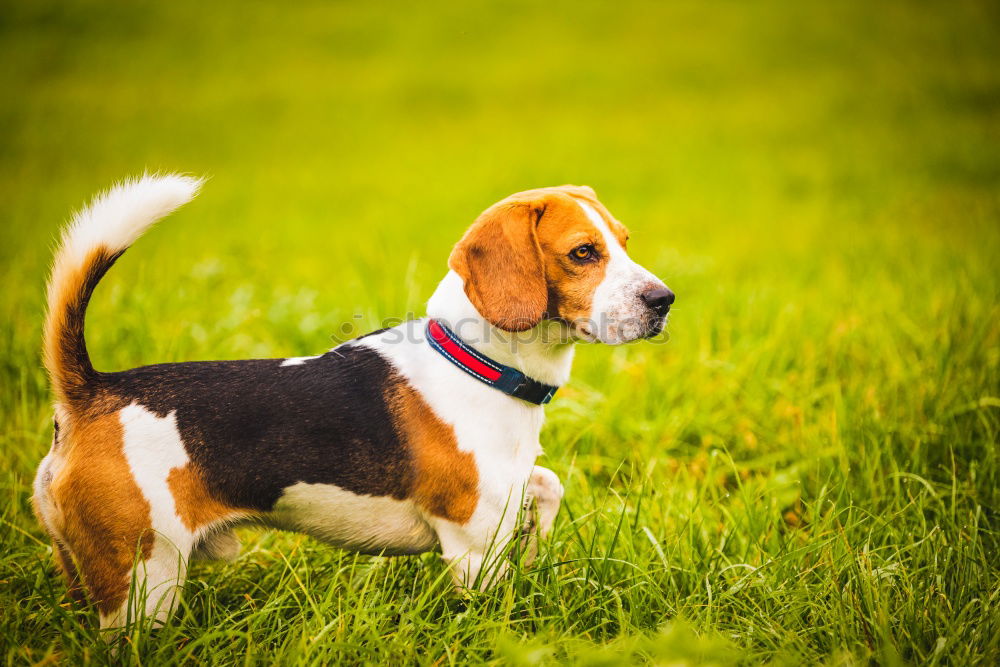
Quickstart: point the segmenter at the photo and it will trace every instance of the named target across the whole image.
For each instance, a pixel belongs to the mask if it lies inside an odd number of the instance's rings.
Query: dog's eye
[[[573,249],[570,254],[570,257],[578,261],[584,261],[592,259],[595,255],[595,250],[593,245],[589,244],[584,244]]]

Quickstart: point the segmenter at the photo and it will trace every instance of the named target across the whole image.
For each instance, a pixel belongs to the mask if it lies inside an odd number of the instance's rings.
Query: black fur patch
[[[283,359],[181,363],[154,365],[102,376],[104,386],[126,404],[136,402],[161,417],[175,411],[177,424],[190,458],[206,472],[206,483],[219,500],[244,509],[271,510],[285,488],[299,482],[332,484],[357,494],[403,498],[412,481],[411,459],[395,428],[385,398],[388,387],[403,380],[383,356],[364,346],[346,345],[298,365],[282,366]]]

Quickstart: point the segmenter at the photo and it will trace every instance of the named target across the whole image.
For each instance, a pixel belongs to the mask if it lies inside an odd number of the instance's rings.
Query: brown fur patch
[[[191,462],[182,467],[173,468],[168,475],[167,482],[175,502],[176,512],[188,529],[193,532],[207,525],[236,515],[238,510],[218,501],[208,490],[199,471]]]
[[[449,266],[463,278],[466,292],[476,309],[493,325],[507,331],[522,331],[532,328],[540,321],[546,309],[547,295],[541,251],[536,235],[536,225],[546,209],[544,198],[517,200],[509,198],[491,207],[481,214],[455,247],[449,259]]]
[[[594,293],[604,277],[608,258],[602,235],[574,200],[559,208],[561,215],[543,221],[539,228],[540,241],[544,251],[545,269],[549,298],[548,314],[570,322],[590,316]],[[593,262],[579,263],[569,257],[569,253],[575,248],[584,244],[593,244],[600,258]]]
[[[58,540],[53,539],[53,550],[56,555],[59,567],[67,581],[67,593],[70,598],[77,602],[84,602],[86,598],[80,579],[79,573],[74,562],[71,554],[66,547],[60,544]]]
[[[585,199],[598,213],[603,219],[611,232],[616,238],[623,249],[627,250],[627,242],[629,237],[629,233],[627,228],[611,214],[609,210],[594,196],[593,197],[581,196],[580,198]]]
[[[413,467],[408,496],[430,514],[458,523],[466,523],[477,507],[479,477],[473,454],[460,451],[453,428],[441,420],[417,392],[401,379],[391,385],[387,399],[396,422],[396,427],[412,456]]]
[[[570,322],[585,319],[591,316],[594,293],[604,278],[610,255],[603,234],[589,219],[575,199],[582,199],[592,206],[603,218],[624,247],[625,228],[613,219],[590,188],[577,186],[563,186],[559,189],[573,196],[560,201],[552,216],[547,214],[540,222],[538,233],[545,261],[549,299],[548,316]],[[584,244],[593,245],[599,258],[595,261],[580,263],[570,258],[569,253],[575,248]]]
[[[138,547],[141,560],[149,559],[155,538],[151,526],[149,503],[134,480],[123,451],[123,429],[117,413],[109,413],[88,421],[77,421],[60,435],[67,440],[65,463],[52,481],[50,492],[56,508],[52,519],[77,563],[84,583],[92,599],[103,614],[111,614],[127,599],[131,571]]]

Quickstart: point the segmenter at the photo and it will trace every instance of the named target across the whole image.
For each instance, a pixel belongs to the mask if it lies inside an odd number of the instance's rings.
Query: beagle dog
[[[119,628],[141,615],[164,623],[172,612],[190,558],[233,558],[240,547],[232,527],[247,522],[302,532],[343,548],[371,554],[415,554],[438,547],[460,587],[485,588],[502,577],[508,558],[489,559],[493,547],[535,540],[549,533],[564,491],[555,473],[536,465],[544,405],[568,378],[576,341],[620,344],[659,333],[675,296],[659,279],[630,259],[626,251],[627,231],[598,200],[592,188],[571,185],[531,190],[510,196],[482,212],[452,251],[448,271],[427,304],[428,317],[367,334],[313,357],[162,364],[109,373],[94,370],[84,340],[85,309],[96,285],[120,255],[152,224],[195,196],[202,182],[173,174],[125,181],[95,199],[67,226],[55,256],[48,292],[43,357],[56,396],[54,441],[35,478],[33,503],[75,596],[88,595],[98,608],[102,628]],[[524,501],[530,509],[530,526],[520,525]]]

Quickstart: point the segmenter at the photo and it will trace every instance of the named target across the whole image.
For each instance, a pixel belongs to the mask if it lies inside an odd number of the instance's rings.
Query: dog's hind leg
[[[165,622],[174,608],[177,590],[183,580],[190,542],[177,544],[170,537],[156,533],[149,522],[148,505],[136,488],[129,489],[128,481],[115,474],[115,466],[96,458],[89,462],[93,469],[104,472],[89,475],[77,469],[71,477],[55,479],[53,493],[61,509],[59,531],[65,542],[59,544],[58,553],[63,567],[72,578],[78,565],[80,578],[99,613],[102,629],[120,628],[143,617]]]
[[[47,528],[61,547],[60,557],[66,569],[75,563],[89,596],[100,614],[102,628],[119,628],[145,615],[161,623],[168,618],[175,604],[178,587],[182,583],[194,535],[180,523],[171,498],[156,488],[157,469],[141,469],[128,448],[135,446],[118,413],[110,413],[75,423],[51,461],[42,465],[36,487],[36,506]],[[162,445],[162,441],[150,441],[152,445]]]
[[[66,546],[60,543],[59,539],[53,538],[53,550],[56,555],[59,567],[67,581],[67,595],[73,600],[78,603],[85,602],[86,598],[79,573],[73,559],[72,555]]]
[[[140,553],[135,560],[130,579],[126,583],[126,598],[114,608],[105,606],[100,615],[102,629],[117,629],[141,619],[151,620],[157,625],[165,624],[175,609],[186,573],[187,555],[165,536],[156,534],[148,557],[142,558]]]
[[[54,474],[60,469],[63,459],[56,450],[59,446],[59,427],[56,421],[51,451],[41,461],[34,481],[33,506],[39,522],[52,539],[52,548],[57,560],[58,566],[67,581],[69,597],[78,602],[85,600],[82,584],[73,556],[58,528],[62,524],[61,514],[53,501],[50,489]]]

